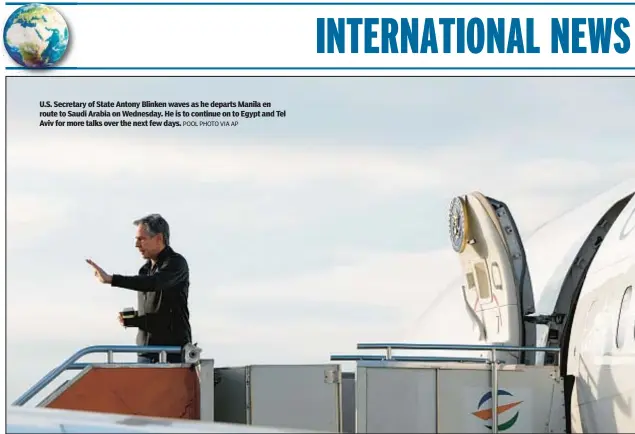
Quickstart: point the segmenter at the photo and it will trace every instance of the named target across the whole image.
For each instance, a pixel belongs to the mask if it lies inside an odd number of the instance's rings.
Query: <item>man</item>
[[[183,346],[191,341],[191,327],[189,321],[188,296],[189,288],[189,269],[186,259],[169,246],[170,233],[167,221],[160,214],[152,214],[133,222],[137,227],[135,245],[146,262],[141,268],[137,276],[110,275],[90,259],[86,260],[92,267],[99,281],[112,286],[138,291],[138,314],[131,318],[119,316],[120,323],[126,327],[138,327],[136,343],[141,346]],[[139,363],[156,363],[160,356],[156,353],[139,354]],[[180,363],[182,359],[181,354],[168,354],[167,361],[171,363]]]

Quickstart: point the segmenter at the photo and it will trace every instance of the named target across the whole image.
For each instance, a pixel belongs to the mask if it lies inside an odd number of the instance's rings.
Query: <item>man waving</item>
[[[85,260],[93,269],[96,277],[102,283],[117,287],[138,291],[138,310],[132,317],[118,317],[124,327],[138,327],[136,344],[142,346],[183,346],[191,341],[191,328],[189,320],[188,298],[189,288],[189,270],[187,262],[183,256],[173,250],[169,244],[169,224],[160,214],[152,214],[133,222],[136,227],[136,247],[146,261],[136,276],[110,275],[90,259]],[[156,363],[159,357],[157,353],[139,354],[139,363]],[[181,354],[168,354],[167,359],[168,363],[182,363]]]

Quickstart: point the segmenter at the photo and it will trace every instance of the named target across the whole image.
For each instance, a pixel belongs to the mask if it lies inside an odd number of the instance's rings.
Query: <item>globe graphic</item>
[[[5,47],[11,58],[22,66],[30,68],[42,68],[51,67],[59,61],[67,50],[69,38],[69,31],[65,20],[58,11],[47,5],[35,3],[22,6],[12,13],[5,24],[3,35]]]

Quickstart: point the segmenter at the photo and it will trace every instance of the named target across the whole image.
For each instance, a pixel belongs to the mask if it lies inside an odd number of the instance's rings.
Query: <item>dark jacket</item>
[[[192,341],[188,304],[189,280],[189,270],[187,262],[184,257],[168,246],[160,253],[154,267],[149,260],[140,268],[138,276],[131,276],[113,275],[111,285],[117,287],[138,291],[138,317],[126,319],[124,325],[128,327],[138,327],[137,345],[144,346],[148,345],[167,346],[183,346]]]

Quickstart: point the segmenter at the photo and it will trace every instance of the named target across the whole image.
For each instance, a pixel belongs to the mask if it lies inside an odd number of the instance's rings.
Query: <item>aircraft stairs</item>
[[[78,375],[63,383],[39,403],[37,407],[105,413],[210,421],[325,432],[497,433],[527,432],[566,433],[564,385],[557,366],[515,365],[500,362],[498,354],[513,351],[558,353],[558,348],[513,347],[498,345],[446,345],[390,343],[360,343],[357,350],[384,350],[385,354],[332,355],[331,363],[304,365],[256,365],[232,367],[215,367],[213,359],[200,359],[200,348],[189,346],[184,347],[92,346],[81,349],[46,375],[12,403],[20,407],[30,402],[63,373],[70,370],[79,371]],[[489,357],[433,357],[394,354],[397,350],[420,351],[474,351],[488,353]],[[114,361],[114,354],[152,352],[162,354],[158,364],[120,363]],[[104,352],[107,356],[106,363],[79,363],[81,357]],[[185,363],[173,364],[165,362],[167,353],[183,352]],[[355,372],[343,372],[341,363],[356,363]]]
[[[31,401],[62,374],[68,371],[80,371],[71,379],[65,381],[39,403],[37,407],[97,412],[188,419],[200,419],[200,386],[202,381],[207,381],[205,363],[200,363],[199,357],[200,349],[194,346],[178,347],[164,347],[114,346],[98,345],[81,349],[46,375],[12,403],[21,407]],[[123,363],[115,363],[113,354],[155,352],[160,354],[160,364]],[[104,352],[107,356],[107,363],[80,363],[79,360],[88,355]],[[185,364],[169,364],[165,362],[167,354],[184,352]]]

